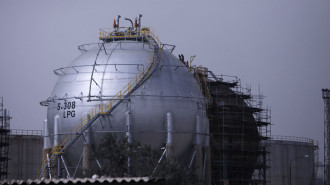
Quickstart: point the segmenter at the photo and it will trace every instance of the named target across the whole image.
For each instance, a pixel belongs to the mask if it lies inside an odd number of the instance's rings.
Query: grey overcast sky
[[[330,0],[226,0],[228,1],[212,0],[197,1],[193,0],[172,0],[168,1],[152,0],[126,0],[116,1],[104,0],[90,1],[82,0],[60,1],[36,0],[23,1],[13,0],[0,0],[0,96],[4,97],[5,107],[9,109],[13,117],[11,128],[16,129],[42,129],[42,123],[46,116],[46,107],[40,107],[39,102],[48,98],[57,79],[53,72],[54,69],[66,66],[81,53],[76,48],[81,44],[98,42],[98,28],[112,27],[113,19],[117,14],[134,19],[139,13],[143,14],[142,25],[153,27],[163,43],[176,44],[175,55],[183,53],[187,57],[197,55],[195,64],[200,64],[219,74],[235,75],[241,79],[243,85],[251,85],[254,93],[258,92],[259,84],[262,93],[266,96],[263,105],[270,106],[272,111],[272,135],[301,136],[317,140],[323,149],[323,123],[324,119],[323,104],[321,93],[321,88],[330,88]],[[122,23],[127,24],[122,18]]]

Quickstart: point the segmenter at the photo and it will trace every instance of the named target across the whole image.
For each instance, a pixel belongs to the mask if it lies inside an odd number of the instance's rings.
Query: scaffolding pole
[[[3,180],[7,178],[8,172],[8,164],[9,140],[9,135],[8,137],[10,130],[10,122],[11,116],[10,118],[9,113],[5,108],[4,110],[3,97],[0,97],[0,180]]]

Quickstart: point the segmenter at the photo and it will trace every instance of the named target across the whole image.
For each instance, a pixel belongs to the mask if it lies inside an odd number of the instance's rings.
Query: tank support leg
[[[51,167],[48,153],[47,154],[47,169],[49,174],[49,178],[52,179],[52,172],[50,171],[52,171]]]
[[[76,173],[78,170],[81,163],[83,156],[83,152],[80,157],[79,161],[74,172],[73,177],[74,178],[76,174]]]
[[[196,151],[195,149],[191,160],[189,164],[189,169],[191,169],[193,162],[195,158],[196,152]]]
[[[101,168],[102,170],[102,167],[98,159],[95,157],[95,160],[100,170]]]
[[[165,147],[164,151],[161,156],[158,162],[151,175],[152,176],[153,176],[158,167],[158,166],[161,162],[166,153],[166,149]]]
[[[60,180],[61,176],[61,155],[60,155],[57,157],[58,161],[57,159],[58,163],[57,170],[57,175]]]
[[[68,178],[70,178],[70,174],[67,167],[63,157],[61,154],[61,159],[64,167],[66,171],[67,177]]]

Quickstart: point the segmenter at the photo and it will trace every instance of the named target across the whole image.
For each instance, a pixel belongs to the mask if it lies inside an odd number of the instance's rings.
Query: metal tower
[[[3,108],[3,97],[1,97],[0,100],[0,180],[3,180],[7,178],[8,172],[8,161],[9,141],[9,137],[8,135],[10,131],[10,120],[11,118],[8,113],[6,109]]]
[[[324,183],[325,185],[329,185],[330,183],[330,90],[328,89],[322,89],[322,95],[324,102]]]

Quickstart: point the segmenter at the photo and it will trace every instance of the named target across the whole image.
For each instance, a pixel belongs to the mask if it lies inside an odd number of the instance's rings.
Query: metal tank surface
[[[315,177],[314,154],[315,147],[312,139],[298,137],[284,136],[272,136],[272,140],[268,141],[267,142],[268,147],[267,151],[269,152],[269,160],[268,162],[269,170],[267,170],[267,184],[272,185],[305,185],[314,184]]]
[[[117,24],[114,32],[102,32],[100,36],[101,43],[78,46],[82,53],[68,66],[54,71],[59,77],[49,99],[40,104],[47,106],[47,131],[49,135],[45,137],[50,144],[44,148],[51,146],[53,155],[61,155],[66,169],[66,173],[72,176],[82,170],[79,166],[82,157],[84,144],[92,144],[89,153],[96,152],[95,147],[107,133],[113,133],[139,142],[145,145],[149,145],[156,150],[161,150],[165,143],[170,144],[177,160],[185,164],[189,164],[194,154],[193,145],[199,142],[204,146],[208,146],[208,120],[206,116],[206,101],[192,73],[189,72],[189,68],[182,63],[170,52],[174,50],[166,50],[155,36],[144,36],[151,32],[150,28],[141,28],[141,21],[139,16],[138,27],[119,28],[119,18],[114,22]],[[82,137],[77,138],[75,142],[64,153],[62,143],[68,144],[80,131],[84,131]],[[86,123],[92,125],[87,129],[77,126],[83,119],[87,119]],[[147,65],[147,61],[156,57],[157,64]],[[102,166],[96,159],[92,161],[95,167]],[[113,110],[109,114],[102,113],[102,109]],[[91,110],[96,107],[99,113],[94,114]],[[148,76],[139,77],[139,75],[148,73]],[[54,149],[57,145],[60,149],[58,151]],[[115,100],[114,107],[110,102]],[[96,114],[100,115],[94,119]],[[125,86],[128,89],[125,93]]]

